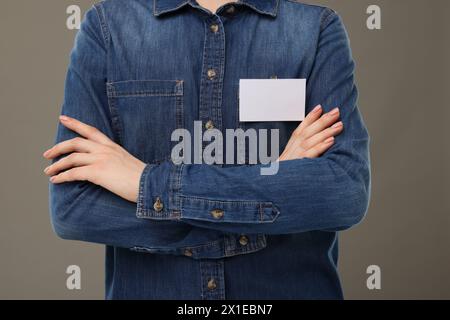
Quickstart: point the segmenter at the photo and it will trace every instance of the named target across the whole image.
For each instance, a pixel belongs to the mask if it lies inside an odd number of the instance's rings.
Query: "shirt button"
[[[207,130],[215,129],[214,128],[214,124],[212,120],[210,120],[206,122],[205,127]]]
[[[154,203],[153,207],[156,212],[160,212],[163,210],[163,206],[164,207],[162,202],[160,198],[158,196],[156,200]]]
[[[208,281],[207,286],[208,290],[210,290],[211,291],[216,289],[217,287],[217,286],[216,282],[214,278],[212,278]]]
[[[188,257],[192,257],[193,255],[193,253],[191,249],[185,249],[184,251],[184,255]]]
[[[243,235],[239,238],[239,242],[242,246],[246,246],[248,244],[249,240],[247,236]]]
[[[235,6],[231,5],[226,9],[226,12],[229,14],[234,14],[235,12]]]
[[[207,71],[207,75],[210,80],[214,78],[215,78],[216,75],[216,71],[214,69],[210,69]]]
[[[216,24],[212,24],[210,25],[210,29],[213,33],[217,33],[218,29],[219,31],[219,26]]]
[[[224,211],[220,209],[215,209],[210,212],[213,218],[217,219],[221,219],[224,215]]]

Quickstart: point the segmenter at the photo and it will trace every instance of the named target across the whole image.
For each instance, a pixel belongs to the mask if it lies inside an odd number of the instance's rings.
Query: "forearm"
[[[138,247],[153,248],[174,248],[199,245],[211,242],[220,237],[220,233],[209,232],[202,230],[191,232],[193,228],[186,224],[169,221],[165,222],[145,221],[136,217],[136,203],[126,200],[101,186],[94,184],[85,175],[81,181],[74,181],[73,176],[70,182],[50,183],[50,210],[52,223],[56,233],[63,238],[97,243],[126,248]],[[95,128],[104,135],[103,140],[117,141],[112,125],[112,120],[106,94],[107,67],[106,62],[108,44],[102,32],[95,7],[88,11],[75,40],[65,83],[64,99],[61,114],[75,118]],[[51,151],[47,151],[44,155],[48,159],[53,159],[53,163],[45,172],[51,176],[53,182],[63,175],[66,179],[71,170],[87,168],[77,163],[76,168],[66,167],[56,168],[58,162],[71,156],[78,162],[83,156],[92,158],[95,152],[86,152],[82,146],[80,150],[73,150],[63,155],[57,153],[58,147],[54,146]],[[82,139],[78,133],[59,123],[56,136],[55,143],[69,142],[75,138]],[[115,170],[109,171],[95,168],[93,172],[96,177],[100,172],[112,179],[111,183],[121,180],[114,176]],[[122,188],[123,180],[118,185],[114,190]],[[107,159],[106,163],[111,164],[111,160]]]
[[[357,223],[363,218],[368,205],[370,176],[367,149],[368,140],[355,140],[346,147],[338,144],[324,157],[316,159],[301,159],[281,162],[277,175],[261,175],[259,165],[249,166],[241,166],[225,168],[207,165],[189,165],[175,166],[170,163],[147,167],[142,181],[138,206],[138,217],[160,220],[180,220],[193,225],[233,233],[256,233],[275,234],[296,233],[314,230],[340,230],[348,228]],[[164,191],[158,186],[160,181],[165,176],[172,182],[172,186]],[[154,203],[159,198],[166,208],[159,212],[154,208]]]

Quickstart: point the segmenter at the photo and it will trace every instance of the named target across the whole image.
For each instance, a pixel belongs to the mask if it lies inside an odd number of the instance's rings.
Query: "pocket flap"
[[[111,82],[107,83],[107,89],[108,97],[128,97],[151,96],[179,96],[183,95],[183,80],[130,80],[126,81]]]

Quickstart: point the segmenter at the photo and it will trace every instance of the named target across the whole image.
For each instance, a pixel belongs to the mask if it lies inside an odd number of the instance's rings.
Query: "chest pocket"
[[[184,126],[183,103],[184,99],[183,86],[183,80],[131,80],[127,81],[111,82],[107,84],[107,92],[112,118],[112,124],[120,144],[132,154],[146,163],[156,163],[169,160],[172,148],[175,142],[171,142],[171,135],[174,130]]]

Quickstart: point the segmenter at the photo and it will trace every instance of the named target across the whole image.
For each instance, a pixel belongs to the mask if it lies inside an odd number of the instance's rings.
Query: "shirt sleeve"
[[[369,202],[370,184],[369,136],[357,106],[357,90],[354,80],[354,65],[347,33],[340,17],[332,10],[326,9],[323,14],[315,61],[307,82],[307,109],[320,103],[327,112],[338,105],[345,130],[336,138],[335,143],[321,158],[311,159],[307,158],[280,162],[278,173],[274,175],[261,175],[261,165],[250,165],[225,167],[203,164],[187,164],[175,165],[170,162],[147,166],[142,176],[137,211],[138,217],[154,220],[180,220],[192,225],[233,233],[289,234],[318,230],[334,231],[346,229],[360,222],[365,216]],[[166,179],[170,180],[171,189],[163,188],[167,183]]]
[[[213,241],[216,233],[221,238],[220,232],[196,232],[197,236],[190,237],[192,226],[182,223],[176,223],[172,221],[160,222],[139,219],[136,215],[136,203],[129,202],[101,187],[89,182],[69,182],[61,184],[50,184],[50,212],[53,229],[59,237],[65,239],[91,242],[131,249],[137,247],[162,249],[199,245]],[[113,140],[116,140],[112,128],[106,90],[107,68],[106,69],[108,37],[102,30],[101,17],[102,9],[95,6],[87,12],[75,40],[75,44],[71,54],[65,84],[65,89],[62,113],[96,127]],[[77,134],[58,123],[56,143],[74,138]]]

